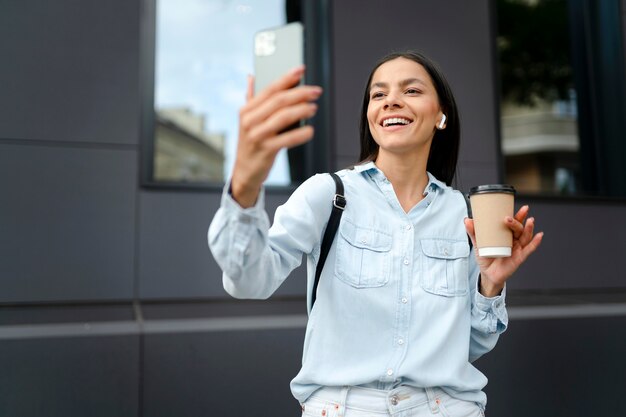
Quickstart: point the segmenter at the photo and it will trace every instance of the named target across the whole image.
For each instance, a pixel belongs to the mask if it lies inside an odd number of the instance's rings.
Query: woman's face
[[[369,102],[367,112],[367,117],[370,131],[374,139],[379,146],[379,153],[389,152],[405,155],[424,152],[428,155],[430,144],[435,132],[436,127],[440,122],[443,115],[435,88],[429,75],[421,65],[411,60],[403,58],[397,58],[383,64],[374,72],[370,86]]]

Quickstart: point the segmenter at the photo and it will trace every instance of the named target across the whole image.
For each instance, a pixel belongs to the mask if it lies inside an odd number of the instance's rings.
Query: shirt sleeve
[[[237,298],[247,298],[264,299],[272,295],[292,271],[301,264],[303,254],[310,254],[319,244],[331,210],[334,187],[331,177],[327,175],[316,175],[304,182],[291,196],[286,203],[277,209],[272,227],[264,207],[265,192],[263,188],[254,207],[244,209],[233,199],[229,192],[229,183],[224,189],[220,206],[213,219],[208,231],[208,243],[215,259],[223,272],[223,285],[227,293]]]
[[[508,316],[505,303],[506,289],[506,284],[502,291],[498,296],[492,297],[484,297],[478,290],[480,272],[474,256],[474,249],[470,254],[470,277],[471,293],[470,295],[472,304],[471,311],[471,327],[469,360],[472,362],[493,349],[501,333],[505,331],[508,325]]]

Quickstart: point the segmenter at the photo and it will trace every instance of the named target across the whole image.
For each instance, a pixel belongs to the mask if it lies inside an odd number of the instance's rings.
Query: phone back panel
[[[255,94],[263,89],[272,82],[296,66],[302,65],[304,61],[303,40],[303,26],[298,22],[294,22],[286,25],[261,31],[256,34],[254,40],[254,45],[255,53],[254,58],[255,74]]]

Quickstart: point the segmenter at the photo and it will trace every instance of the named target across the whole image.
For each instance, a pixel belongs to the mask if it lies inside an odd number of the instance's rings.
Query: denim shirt
[[[347,204],[321,276],[314,306],[310,309],[303,351],[302,368],[291,384],[292,394],[302,403],[320,386],[356,385],[388,390],[402,384],[418,387],[440,387],[454,397],[486,405],[486,397],[482,390],[488,379],[472,365],[473,361],[494,347],[499,336],[506,328],[508,319],[504,301],[505,293],[492,298],[483,297],[477,290],[479,272],[463,223],[468,211],[463,195],[442,183],[429,173],[429,183],[424,191],[424,198],[407,213],[402,208],[389,181],[373,162],[338,172],[343,181]],[[305,181],[277,211],[271,229],[265,209],[263,189],[255,206],[244,210],[232,199],[225,188],[221,206],[209,227],[208,240],[215,258],[223,270],[223,284],[226,291],[236,298],[268,298],[307,255],[309,304],[322,237],[330,214],[335,187],[331,176],[318,174]]]

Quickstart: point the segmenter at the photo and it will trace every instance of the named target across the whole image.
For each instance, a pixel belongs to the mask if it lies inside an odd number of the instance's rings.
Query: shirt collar
[[[370,170],[375,170],[379,171],[374,162],[372,161],[368,161],[368,162],[354,166],[355,171],[360,173],[363,172]]]
[[[371,173],[384,179],[384,174],[380,170],[373,161],[371,161],[358,165],[354,167],[355,171],[360,173],[364,172],[375,171]],[[429,178],[429,181],[424,191],[424,195],[425,194],[432,190],[433,191],[437,189],[442,189],[446,188],[446,184],[436,179],[434,175],[427,171],[427,174]]]

